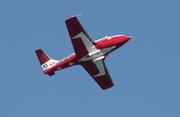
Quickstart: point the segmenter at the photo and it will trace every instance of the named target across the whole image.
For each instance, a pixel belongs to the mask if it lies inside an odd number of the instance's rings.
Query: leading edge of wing
[[[113,82],[110,76],[106,66],[103,60],[100,60],[94,63],[92,61],[86,62],[85,61],[82,65],[84,68],[91,76],[96,82],[103,90],[110,88],[110,87],[114,86]]]
[[[73,16],[69,18],[65,21],[70,37],[71,38],[72,38],[78,34],[82,32],[86,35],[86,36],[91,42],[91,39],[86,31],[81,24],[77,18],[77,16]]]

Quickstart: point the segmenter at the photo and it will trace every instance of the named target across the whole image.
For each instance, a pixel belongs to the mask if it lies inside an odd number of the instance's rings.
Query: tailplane
[[[54,60],[49,57],[42,49],[38,49],[35,51],[38,58],[41,66],[42,66],[43,70],[46,70],[53,67],[54,66],[59,62],[58,60]]]

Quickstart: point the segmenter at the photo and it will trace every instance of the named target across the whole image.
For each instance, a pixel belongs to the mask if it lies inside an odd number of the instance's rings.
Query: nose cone
[[[124,43],[128,42],[132,37],[133,36],[128,35],[127,34],[123,40]]]
[[[126,36],[126,41],[129,41],[132,37],[133,36],[127,35]]]

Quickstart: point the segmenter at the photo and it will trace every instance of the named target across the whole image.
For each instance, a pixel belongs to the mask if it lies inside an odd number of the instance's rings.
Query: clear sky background
[[[180,0],[135,0],[98,0],[85,1],[83,0],[0,0],[0,59],[1,63],[0,68],[0,117],[179,117],[180,115],[180,30]],[[86,13],[78,18],[93,40],[108,35],[125,34],[132,35],[133,38],[123,46],[109,55],[105,61],[115,86],[107,90],[102,90],[81,66],[76,66],[56,72],[56,75],[51,77],[43,74],[43,70],[40,66],[34,51],[38,48],[42,48],[51,58],[57,59],[61,59],[74,52],[64,21],[70,16],[78,14],[84,12]]]

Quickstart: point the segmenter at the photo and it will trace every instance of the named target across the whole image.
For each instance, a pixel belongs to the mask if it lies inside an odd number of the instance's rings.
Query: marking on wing
[[[71,23],[71,24],[74,29],[75,30],[79,30],[79,29],[76,22],[75,21]]]
[[[99,73],[92,77],[96,77],[101,76],[106,74],[105,71],[104,66],[102,60],[100,60],[95,63],[95,64],[97,67],[99,71]]]
[[[97,49],[89,39],[90,38],[87,38],[85,34],[82,32],[76,35],[77,36],[72,37],[72,39],[81,38],[85,46],[89,53],[90,52],[96,50],[97,50]]]

